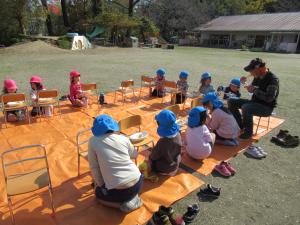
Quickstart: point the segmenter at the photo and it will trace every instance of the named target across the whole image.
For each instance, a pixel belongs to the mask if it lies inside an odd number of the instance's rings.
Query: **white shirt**
[[[212,137],[206,125],[204,125],[193,128],[188,127],[186,131],[186,137],[187,145],[186,149],[188,154],[193,158],[198,159],[203,159],[208,157],[211,153],[212,149],[210,143],[211,141],[212,143]]]
[[[92,136],[89,141],[88,158],[90,167],[94,181],[97,186],[102,186],[104,183],[107,189],[113,189],[121,187],[131,182],[139,179],[141,174],[139,170],[136,165],[132,162],[131,158],[136,158],[138,153],[136,151],[128,138],[122,135],[116,134],[108,134],[98,137]]]

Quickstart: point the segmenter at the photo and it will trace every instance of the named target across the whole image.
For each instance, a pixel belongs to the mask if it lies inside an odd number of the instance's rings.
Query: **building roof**
[[[194,29],[194,31],[258,31],[281,32],[300,32],[300,12],[293,12],[289,13],[285,13],[263,14],[241,15],[231,16],[222,16],[215,19],[199,27]]]

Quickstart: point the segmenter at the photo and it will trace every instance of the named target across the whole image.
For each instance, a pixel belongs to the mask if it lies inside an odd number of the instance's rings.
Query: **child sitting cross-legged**
[[[80,83],[80,73],[77,71],[74,70],[70,72],[70,93],[69,97],[71,102],[73,106],[78,107],[86,107],[88,104],[88,100],[87,96],[83,93],[81,81]]]
[[[137,167],[131,159],[136,158],[138,153],[134,148],[129,139],[125,136],[118,133],[119,129],[118,123],[108,115],[103,114],[97,117],[96,117],[93,123],[92,132],[94,136],[90,138],[88,148],[88,159],[93,179],[94,180],[95,194],[98,200],[103,204],[112,207],[118,208],[124,212],[129,212],[138,208],[143,204],[138,195],[142,187],[144,178]]]
[[[160,174],[174,176],[177,172],[181,158],[181,150],[182,144],[181,137],[179,132],[180,126],[176,122],[176,117],[174,113],[168,110],[162,110],[159,114],[155,116],[155,121],[156,119],[158,125],[157,132],[160,137],[159,141],[157,143],[154,148],[153,148],[149,157],[150,166],[152,171]]]
[[[215,140],[215,134],[210,132],[206,125],[205,124],[207,117],[207,111],[204,107],[200,106],[198,106],[194,108],[189,112],[188,123],[188,127],[186,131],[186,144],[187,142],[186,148],[187,154],[191,157],[195,159],[202,159],[206,158],[211,154],[213,145]]]
[[[216,93],[212,92],[213,93],[209,93],[201,100],[200,100],[206,108],[210,110],[211,116],[210,120],[208,122],[208,128],[213,132],[216,134],[216,143],[222,144],[230,146],[236,146],[239,144],[237,140],[238,137],[240,133],[240,129],[235,119],[228,109],[224,107],[222,101],[218,99],[218,97]]]
[[[163,97],[165,94],[165,77],[166,71],[162,68],[161,68],[156,71],[156,77],[154,78],[155,86],[155,87],[151,94],[154,97]]]
[[[187,93],[189,86],[187,82],[187,77],[188,79],[189,73],[186,71],[181,71],[179,75],[179,79],[176,84],[178,89],[179,93],[176,94],[176,100],[175,104],[180,104],[184,102],[186,98]]]

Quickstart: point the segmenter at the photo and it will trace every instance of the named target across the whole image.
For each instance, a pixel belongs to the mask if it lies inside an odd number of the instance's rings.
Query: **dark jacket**
[[[178,167],[179,162],[178,161],[178,156],[180,155],[181,151],[181,145],[176,141],[176,137],[172,138],[163,138],[159,139],[159,140],[154,148],[153,148],[149,157],[151,164],[152,169],[154,172],[163,173],[170,173],[176,170]]]
[[[277,104],[277,100],[279,93],[279,80],[272,72],[268,71],[266,75],[261,79],[262,78],[255,78],[252,83],[253,86],[257,86],[257,90],[256,88],[252,96],[252,101],[258,103],[268,106],[272,108],[275,108]]]
[[[229,99],[231,97],[235,97],[239,98],[241,97],[241,93],[239,91],[235,92],[233,92],[230,88],[230,86],[229,86],[225,88],[224,95],[223,99]]]

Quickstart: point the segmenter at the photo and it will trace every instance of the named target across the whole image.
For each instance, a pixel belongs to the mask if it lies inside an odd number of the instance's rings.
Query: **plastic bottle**
[[[99,104],[102,105],[105,103],[105,96],[103,91],[100,91],[99,98]]]

